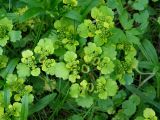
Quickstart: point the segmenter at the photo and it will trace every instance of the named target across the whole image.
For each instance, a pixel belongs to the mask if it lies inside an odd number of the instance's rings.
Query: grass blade
[[[144,40],[143,42],[142,40],[142,45],[139,46],[142,52],[148,61],[150,61],[155,64],[159,63],[158,62],[158,56],[154,47],[150,41],[148,40]]]
[[[52,94],[46,96],[41,99],[34,105],[29,108],[29,115],[30,115],[34,113],[39,111],[45,107],[52,101],[53,101],[56,95],[56,93],[52,93]]]
[[[21,111],[20,120],[27,120],[28,112],[28,95],[27,94],[23,96],[22,99],[22,106]]]
[[[0,72],[0,76],[4,79],[5,79],[7,75],[12,73],[14,70],[19,61],[19,59],[17,58],[15,58],[11,60],[10,61],[7,67],[1,71]]]
[[[4,103],[6,109],[10,103],[10,90],[8,89],[4,89]]]
[[[21,23],[26,21],[41,14],[45,12],[44,11],[43,9],[39,7],[35,7],[35,8],[28,9],[23,15],[19,17],[19,22]]]
[[[143,69],[144,68],[149,70],[153,70],[154,68],[154,64],[152,62],[146,61],[139,61],[138,66],[138,67]]]

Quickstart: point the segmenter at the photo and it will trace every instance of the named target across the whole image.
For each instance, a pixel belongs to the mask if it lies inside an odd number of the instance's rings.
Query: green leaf
[[[108,38],[108,42],[116,43],[121,42],[126,40],[126,36],[122,30],[118,28],[114,28],[109,31],[113,34]]]
[[[3,53],[3,49],[4,48],[0,47],[0,55],[4,54]]]
[[[160,26],[160,17],[158,17],[157,21]]]
[[[65,63],[61,62],[57,63],[55,65],[55,73],[56,77],[62,78],[65,79],[63,80],[68,79],[69,75],[69,71],[66,67]]]
[[[106,6],[101,5],[103,6],[100,6],[99,11],[100,9],[100,13],[101,11],[104,15],[114,17],[114,11],[113,13],[112,9],[105,5]]]
[[[145,87],[144,85],[143,92],[146,97],[150,97],[153,101],[156,97],[156,92],[155,87],[149,84],[148,83]]]
[[[154,2],[160,1],[158,0],[151,0]]]
[[[80,97],[76,99],[77,104],[80,106],[85,107],[83,108],[87,108],[91,107],[92,103],[93,105],[93,97],[89,96],[84,96],[86,97]]]
[[[127,100],[126,101],[122,103],[122,107],[124,114],[130,117],[131,116],[136,112],[136,105],[132,102],[133,101]]]
[[[20,120],[27,120],[28,114],[28,95],[24,95],[22,98],[22,105],[20,117]]]
[[[109,74],[113,72],[114,70],[115,65],[114,64],[112,60],[111,61],[109,57],[104,57],[102,61],[98,64],[97,69],[101,71],[102,74]]]
[[[147,7],[149,0],[135,0],[135,1],[132,6],[135,10],[139,10],[139,11],[143,10]]]
[[[139,46],[139,47],[141,51],[148,61],[153,63],[153,64],[157,65],[159,60],[158,61],[158,56],[154,47],[150,41],[149,40],[145,40],[141,42],[143,43],[140,45]]]
[[[88,40],[84,38],[80,38],[78,41],[79,43],[79,45],[82,49],[84,45],[85,45],[87,41]]]
[[[10,96],[11,98],[10,90],[6,88],[5,90],[4,88],[4,104],[6,108],[7,108],[10,103]]]
[[[9,32],[10,40],[11,41],[13,42],[20,41],[21,37],[22,39],[21,31],[15,31],[13,30]]]
[[[145,110],[143,112],[143,116],[146,118],[150,119],[154,117],[155,115],[155,113],[153,109],[149,108],[145,108]]]
[[[122,15],[123,11],[125,11],[124,7],[123,6],[123,2],[122,4],[123,0],[114,0],[115,4],[116,4],[116,8],[118,12],[119,15]]]
[[[142,32],[140,33],[144,33],[147,29],[146,29],[149,23],[149,13],[146,9],[145,11],[143,11],[139,13],[135,13],[133,16],[134,20],[138,23],[141,25],[137,28]]]
[[[82,21],[82,17],[79,12],[75,10],[70,10],[72,11],[67,12],[64,16],[73,20],[80,22]]]
[[[0,19],[0,25],[5,26],[7,29],[7,31],[11,31],[13,27],[12,21],[5,17],[6,18]]]
[[[54,54],[59,57],[64,55],[66,53],[66,49],[64,48],[57,48],[59,49],[55,49]]]
[[[119,18],[120,22],[123,27],[123,28],[127,30],[132,28],[133,26],[133,22],[135,22],[131,19],[129,19],[129,13],[125,10],[120,14]]]
[[[84,38],[87,38],[90,31],[89,32],[88,26],[83,23],[79,25],[77,30],[80,36]]]
[[[107,82],[107,84],[105,85],[108,96],[113,96],[117,93],[118,87],[117,83],[115,83],[117,82],[111,79],[108,79]]]
[[[24,5],[24,3],[31,8],[36,7],[44,7],[44,4],[43,6],[42,1],[36,0],[32,1],[34,0],[21,0],[19,1],[23,2]]]
[[[33,56],[33,52],[30,50],[26,50],[22,52],[22,57],[25,58],[32,57]]]
[[[84,17],[90,12],[92,8],[98,6],[100,2],[100,0],[86,0],[88,1],[84,0],[82,0],[77,3],[81,6],[82,6],[82,11],[81,12],[83,17]]]
[[[135,94],[134,94],[130,96],[129,99],[130,100],[134,103],[133,104],[137,105],[136,106],[140,104],[140,97]]]
[[[109,108],[113,107],[114,104],[112,100],[110,99],[105,100],[99,99],[97,103],[98,110],[101,111],[106,112]]]
[[[148,61],[139,61],[138,66],[138,68],[144,68],[149,70],[153,70],[154,68],[154,64],[152,62]]]
[[[0,19],[6,16],[7,13],[5,9],[3,8],[1,8],[0,11]]]
[[[82,116],[78,115],[73,115],[67,120],[84,120]]]
[[[123,0],[113,0],[112,3],[111,0],[109,1],[109,4],[111,7],[116,8],[120,17],[119,18],[122,25],[123,26],[123,28],[128,29],[132,28],[133,20],[132,19],[129,19],[130,16],[129,15],[128,12],[126,11],[126,9],[124,9],[123,4],[122,4]],[[137,23],[137,17],[140,21],[145,21],[140,23],[142,23],[139,28],[140,30],[144,31],[146,29],[146,27],[148,25],[148,17],[149,17],[149,15],[147,10],[143,11],[140,13],[140,17],[138,17],[139,15],[138,13],[135,13],[135,15],[138,16],[136,17],[134,16],[134,20],[136,20]],[[136,2],[133,3],[137,3],[139,4],[142,5],[143,8],[143,1],[148,1],[148,0],[135,0]],[[111,3],[113,4],[111,5]],[[141,16],[143,16],[142,18]],[[141,19],[139,19],[141,17]],[[138,5],[136,4],[136,5]],[[114,3],[113,3],[114,2]],[[146,19],[147,18],[147,19]]]
[[[33,89],[38,93],[42,93],[44,89],[45,83],[44,79],[40,77],[33,77],[32,75],[30,82],[31,80],[31,82],[33,85]]]
[[[1,71],[0,72],[0,76],[5,79],[7,75],[12,73],[14,70],[19,61],[19,59],[18,58],[14,58],[10,60],[7,67]]]
[[[139,37],[136,36],[138,31],[132,29],[127,31],[126,32],[126,36],[128,41],[132,43],[137,45],[140,44],[140,40]]]
[[[126,74],[125,73],[124,78],[126,85],[129,85],[133,83],[133,75],[131,74]]]
[[[15,12],[13,13],[7,13],[6,17],[7,15],[7,19],[8,17],[11,21],[12,20],[13,23],[17,23],[18,21],[19,15]]]
[[[28,9],[23,15],[19,17],[19,22],[21,23],[26,21],[32,18],[44,13],[44,10],[40,7],[33,7],[35,8]]]
[[[12,43],[15,49],[16,48],[24,48],[26,44],[30,42],[31,41],[33,41],[33,38],[31,34],[30,34],[23,36],[23,38],[19,41],[14,42],[16,43]]]
[[[67,62],[72,62],[76,60],[77,56],[77,54],[75,52],[71,51],[67,51],[64,55],[64,60]]]
[[[66,90],[67,92],[70,88],[70,86],[71,86],[69,81],[67,81],[69,80],[65,81],[61,79],[60,78],[57,82],[56,80],[56,90],[60,92],[62,93],[60,94],[66,95]]]
[[[29,107],[29,115],[33,115],[32,114],[41,110],[46,107],[49,103],[53,101],[56,96],[56,93],[51,93],[53,94],[50,94],[46,96],[41,99],[35,104]]]
[[[106,56],[110,58],[111,60],[115,60],[116,58],[117,52],[116,51],[116,47],[113,45],[104,45],[106,46],[102,47],[103,52],[101,56],[102,58]]]
[[[9,40],[9,36],[8,35],[9,31],[11,31],[13,27],[12,21],[5,17],[6,18],[0,19],[0,37],[1,35],[0,40],[0,46],[2,46],[2,47],[6,45],[8,40]]]
[[[135,120],[144,120],[144,117],[140,116],[138,116],[138,118],[137,116]]]
[[[40,74],[40,68],[36,68],[32,70],[31,73],[33,76],[39,76]]]
[[[19,63],[16,68],[17,68],[17,72],[19,77],[29,77],[30,75],[30,69],[26,64],[20,63]]]
[[[107,6],[113,9],[115,9],[117,5],[116,4],[115,0],[107,0]]]
[[[47,56],[54,53],[54,42],[53,44],[54,41],[50,38],[44,38],[40,39],[37,45],[34,49],[34,52],[37,54],[44,54],[42,55]]]
[[[70,93],[71,97],[75,98],[79,98],[78,97],[80,93],[80,87],[78,83],[74,83],[76,84],[72,84],[70,88]]]
[[[156,50],[152,44],[149,40],[144,40],[142,43],[143,46],[145,50],[148,54],[153,63],[156,64],[159,62],[158,56]]]
[[[105,15],[105,16],[109,16],[114,17],[114,13],[111,8],[109,8],[106,6],[100,6],[100,8],[95,7],[91,10],[91,14],[92,18],[94,18],[95,19]]]
[[[142,33],[137,29],[137,28],[133,28],[129,30],[126,31],[129,32],[131,34],[136,35],[134,36],[139,35]]]
[[[127,96],[125,91],[123,90],[122,90],[118,91],[118,92],[115,96],[114,95],[112,99],[113,101],[115,106],[120,106],[122,103],[126,98],[126,96]]]
[[[8,57],[4,55],[0,55],[0,69],[3,68],[5,68],[7,65],[8,61]]]
[[[160,113],[160,104],[159,103],[152,100],[152,98],[148,97],[145,95],[138,89],[132,85],[128,86],[125,86],[129,91],[139,96],[144,103],[147,103],[155,107],[156,109],[157,107],[157,112]]]

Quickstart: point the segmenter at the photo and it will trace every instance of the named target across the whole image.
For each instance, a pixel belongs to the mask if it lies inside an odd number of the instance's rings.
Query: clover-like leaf
[[[134,103],[132,104],[139,105],[140,104],[140,100],[139,96],[138,96],[134,94],[130,96],[129,99],[130,100]]]
[[[78,83],[75,83],[71,85],[70,89],[70,93],[71,97],[75,98],[79,98],[78,97],[80,93],[80,87]]]
[[[149,108],[145,108],[145,110],[143,112],[143,116],[146,118],[150,119],[154,117],[155,115],[155,113],[153,109]]]
[[[0,55],[0,68],[3,68],[7,66],[8,61],[8,57],[4,55]]]
[[[69,71],[66,67],[65,63],[61,62],[57,63],[55,65],[55,76],[61,78],[65,79],[63,80],[68,79],[69,75]]]
[[[32,70],[31,73],[33,76],[39,76],[40,72],[40,68],[36,68]]]
[[[72,62],[77,58],[77,54],[71,51],[67,51],[64,56],[64,60],[67,62]]]
[[[20,63],[19,63],[16,68],[17,68],[17,72],[19,77],[29,77],[30,75],[30,69],[26,64]]]
[[[115,60],[116,58],[117,53],[116,50],[116,46],[114,45],[105,45],[103,48],[102,46],[103,52],[101,57],[105,57],[106,56],[110,58],[111,60]]]
[[[27,58],[32,56],[33,54],[34,53],[30,50],[26,50],[22,52],[22,57]]]
[[[90,36],[91,32],[90,34],[89,26],[93,23],[92,22],[91,20],[84,20],[84,23],[82,23],[78,26],[77,30],[79,34],[81,37],[86,38],[89,36]]]
[[[140,10],[140,11],[145,9],[147,7],[149,0],[135,0],[135,2],[134,2],[132,7],[136,10]]]
[[[18,41],[22,38],[21,31],[17,31],[13,30],[9,32],[10,40],[10,41],[14,42]]]
[[[117,83],[115,83],[117,82],[111,79],[108,79],[105,87],[106,87],[106,90],[108,94],[108,96],[113,96],[117,93],[118,87]]]
[[[92,103],[93,105],[93,97],[89,96],[84,96],[86,97],[80,97],[76,99],[77,104],[80,106],[85,107],[83,108],[87,108],[91,107]]]
[[[124,114],[130,117],[131,116],[136,112],[136,106],[132,101],[128,100],[124,102],[123,101],[122,106]]]

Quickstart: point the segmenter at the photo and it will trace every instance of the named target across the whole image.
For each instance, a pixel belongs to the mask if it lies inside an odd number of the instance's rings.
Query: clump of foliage
[[[157,7],[160,3],[159,1],[139,0],[87,0],[38,0],[32,1],[18,0],[8,1],[0,0],[0,32],[0,120],[8,120],[47,119],[49,120],[54,119],[81,120],[85,119],[98,120],[128,120],[132,119],[139,120],[157,120],[160,107],[159,98],[160,100],[160,87],[159,76],[160,67],[158,55],[153,45],[157,42],[156,39],[160,37],[159,32],[160,28],[159,15],[159,11]]]

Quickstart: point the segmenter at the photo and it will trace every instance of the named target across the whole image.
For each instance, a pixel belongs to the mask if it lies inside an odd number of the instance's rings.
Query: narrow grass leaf
[[[14,58],[10,60],[8,66],[4,69],[1,71],[0,72],[0,76],[5,79],[7,75],[12,73],[14,70],[19,61],[19,59],[18,58]]]
[[[147,60],[147,61],[151,62],[151,60],[146,51],[142,44],[139,44],[138,46],[140,49],[142,53]]]
[[[36,104],[31,106],[29,109],[29,115],[30,115],[41,110],[47,106],[51,101],[53,101],[56,95],[56,93],[52,93],[52,94],[46,96],[39,100]]]
[[[10,103],[10,90],[6,88],[5,90],[4,88],[4,104],[6,108],[7,108]]]
[[[152,62],[146,61],[139,61],[138,66],[138,67],[143,69],[144,68],[149,70],[153,70],[154,68],[154,64]]]
[[[27,120],[28,112],[28,99],[29,99],[27,94],[23,96],[22,99],[22,105],[20,117],[20,120]]]
[[[45,12],[44,11],[41,7],[36,7],[34,8],[28,9],[23,15],[19,17],[19,22],[21,23],[26,21],[41,14]]]
[[[140,48],[142,52],[147,59],[155,64],[159,63],[158,62],[158,56],[154,47],[150,41],[149,40],[146,40],[142,41],[142,46],[140,46]]]

